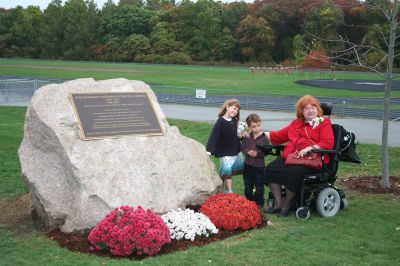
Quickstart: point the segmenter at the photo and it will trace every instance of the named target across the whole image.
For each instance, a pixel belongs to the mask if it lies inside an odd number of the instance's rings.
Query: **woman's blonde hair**
[[[240,109],[241,107],[239,101],[236,99],[229,99],[228,101],[227,99],[221,108],[221,109],[218,115],[219,117],[223,116],[226,112],[227,111],[226,109],[231,106],[236,106],[238,109],[237,115],[235,117],[239,122],[240,118]]]
[[[302,97],[296,102],[296,115],[298,119],[304,119],[303,112],[304,107],[310,104],[316,107],[317,109],[318,116],[320,117],[323,115],[323,111],[321,107],[320,101],[310,95],[306,95]]]

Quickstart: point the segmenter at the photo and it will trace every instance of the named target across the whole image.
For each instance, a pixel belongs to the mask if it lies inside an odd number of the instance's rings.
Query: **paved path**
[[[352,118],[336,118],[332,117],[332,123],[343,125],[346,130],[354,132],[356,135],[356,141],[359,141],[360,143],[377,144],[381,145],[382,125],[382,120]],[[169,118],[180,119],[194,121],[204,121],[212,123],[216,121],[219,108],[199,106],[171,104],[160,104],[168,119]],[[248,114],[253,112],[258,114],[262,119],[262,126],[264,130],[276,130],[285,126],[294,119],[295,115],[293,113],[252,110],[241,110],[241,120],[244,121]],[[400,147],[400,122],[389,122],[389,146],[394,147]]]
[[[289,112],[294,112],[294,106],[300,96],[268,95],[207,95],[207,98],[202,99],[196,98],[194,94],[181,94],[165,93],[163,92],[164,88],[160,87],[152,86],[153,89],[157,88],[158,92],[156,93],[159,103],[175,104],[198,105],[220,107],[228,99],[235,98],[240,101],[242,108],[257,110],[267,110]],[[334,104],[333,113],[345,117],[352,117],[372,119],[382,119],[383,115],[383,109],[374,109],[374,106],[383,106],[383,98],[357,98],[335,97],[317,97],[322,102],[330,102]],[[396,110],[392,110],[389,116],[389,120],[395,120],[400,118],[400,111]],[[390,102],[392,106],[400,105],[400,98],[391,98]]]
[[[354,132],[356,135],[356,140],[361,143],[376,144],[381,145],[382,125],[382,121],[373,119],[349,118],[336,118],[332,117],[332,123],[343,125],[346,130]],[[202,121],[212,123],[216,122],[219,108],[215,107],[209,107],[194,105],[172,104],[161,104],[162,109],[168,118],[196,121]],[[257,113],[262,119],[262,126],[264,130],[277,130],[287,125],[295,117],[294,113],[269,111],[251,110],[241,110],[241,119],[243,122],[250,113]],[[400,147],[400,121],[395,122],[389,122],[389,146],[394,147]],[[15,106],[25,106],[29,103],[27,101],[11,104]]]

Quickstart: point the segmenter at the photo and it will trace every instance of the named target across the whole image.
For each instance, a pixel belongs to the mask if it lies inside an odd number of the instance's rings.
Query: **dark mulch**
[[[134,254],[128,257],[123,257],[115,256],[109,253],[93,250],[89,244],[89,242],[87,239],[89,232],[62,233],[58,228],[57,230],[50,231],[47,235],[49,238],[58,242],[59,246],[66,248],[71,251],[91,254],[99,256],[104,256],[118,259],[122,258],[126,258],[134,260],[139,260],[149,257],[146,255],[138,255]],[[232,236],[245,232],[244,230],[237,230],[232,232],[224,230],[219,230],[218,234],[212,235],[208,238],[204,237],[197,238],[193,241],[187,240],[178,240],[180,241],[172,240],[170,244],[165,244],[157,255],[157,256],[166,254],[171,253],[177,251],[182,251],[195,246],[202,246],[206,245],[215,241],[219,241]],[[261,228],[267,226],[267,221],[264,216],[261,224],[256,228]]]
[[[388,188],[383,188],[379,185],[379,181],[383,178],[380,176],[361,176],[359,177],[352,177],[344,179],[338,180],[339,184],[356,191],[369,194],[387,194],[400,195],[400,177],[396,176],[391,176],[389,180],[390,180],[391,186]]]

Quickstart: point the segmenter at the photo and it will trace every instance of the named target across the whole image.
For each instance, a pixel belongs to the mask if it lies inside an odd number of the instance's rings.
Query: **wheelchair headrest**
[[[333,103],[329,102],[321,102],[321,107],[323,111],[323,115],[326,116],[331,116],[333,107]]]

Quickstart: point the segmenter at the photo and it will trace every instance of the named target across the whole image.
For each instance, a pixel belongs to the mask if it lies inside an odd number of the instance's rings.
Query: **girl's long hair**
[[[240,111],[241,107],[239,101],[236,99],[229,99],[228,101],[227,99],[221,108],[220,112],[219,112],[218,116],[221,117],[225,114],[227,110],[225,109],[231,106],[236,106],[238,109],[237,115],[234,117],[238,122],[240,119]]]

